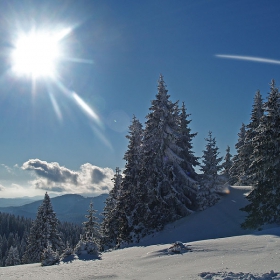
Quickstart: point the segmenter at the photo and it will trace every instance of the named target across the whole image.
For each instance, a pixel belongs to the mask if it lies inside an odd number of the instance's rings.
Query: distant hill
[[[53,208],[56,213],[57,217],[60,221],[65,221],[80,224],[85,220],[85,216],[89,207],[90,202],[92,201],[94,208],[98,211],[97,216],[103,212],[104,207],[104,203],[108,195],[109,194],[103,194],[99,196],[95,197],[84,197],[80,195],[74,194],[67,194],[65,195],[59,196],[51,199],[52,204]],[[0,212],[8,213],[34,219],[36,218],[38,207],[41,205],[43,198],[41,200],[30,203],[20,206],[0,207]],[[102,219],[101,215],[99,219]]]
[[[25,197],[23,198],[0,198],[0,208],[4,207],[15,206],[20,206],[36,201],[41,199],[41,196],[40,198],[36,197]]]

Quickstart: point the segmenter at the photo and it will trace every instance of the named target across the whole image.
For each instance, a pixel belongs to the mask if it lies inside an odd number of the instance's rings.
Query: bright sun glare
[[[58,67],[61,60],[70,62],[81,63],[88,63],[93,64],[92,60],[69,57],[69,49],[72,45],[67,45],[66,38],[73,30],[73,28],[39,30],[34,28],[28,32],[21,32],[16,36],[16,40],[12,42],[13,47],[10,53],[10,60],[12,73],[21,76],[25,76],[32,79],[32,94],[36,94],[36,78],[50,78],[55,86],[69,98],[75,102],[84,113],[100,127],[102,127],[102,124],[98,115],[76,92],[72,91],[65,86],[61,80],[58,71]],[[62,114],[58,102],[50,90],[49,95],[57,117],[62,121]],[[92,128],[106,145],[111,148],[111,145],[99,129],[92,126]],[[67,42],[70,43],[71,39]]]
[[[33,31],[20,35],[15,43],[14,48],[11,55],[12,57],[12,68],[15,73],[20,74],[28,75],[34,78],[41,77],[50,77],[55,76],[57,63],[62,56],[63,55],[62,50],[61,41],[65,36],[71,32],[70,28],[55,33],[49,32],[37,32]]]

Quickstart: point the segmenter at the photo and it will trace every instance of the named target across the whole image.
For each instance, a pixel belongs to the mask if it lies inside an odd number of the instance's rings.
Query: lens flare
[[[41,80],[46,84],[50,100],[55,113],[59,121],[63,122],[63,115],[57,99],[56,99],[52,85],[56,86],[61,94],[73,101],[78,108],[92,121],[90,125],[92,130],[106,146],[112,149],[112,145],[106,138],[102,130],[103,128],[101,119],[92,107],[82,99],[80,95],[66,86],[62,81],[62,73],[58,73],[59,70],[64,70],[60,63],[62,62],[92,64],[95,63],[90,59],[71,57],[70,53],[71,43],[71,37],[69,35],[74,31],[76,27],[59,28],[46,26],[42,29],[33,26],[28,30],[17,30],[14,36],[15,40],[9,43],[13,46],[9,52],[11,74],[31,78],[32,88],[32,95],[35,96],[37,87],[36,84],[38,78],[45,78]]]
[[[98,123],[100,124],[100,120],[98,116],[88,104],[80,97],[77,93],[73,92],[72,95],[73,98],[79,106],[87,115],[93,119]]]
[[[57,102],[53,94],[51,94],[53,93],[49,91],[50,100],[51,100],[54,110],[60,122],[62,122],[63,119],[61,111]]]

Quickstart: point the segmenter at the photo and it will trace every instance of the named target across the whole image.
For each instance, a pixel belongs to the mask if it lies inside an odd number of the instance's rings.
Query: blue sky
[[[127,1],[123,0],[35,1],[2,1],[0,3],[0,146],[0,197],[30,196],[43,194],[46,190],[58,194],[70,192],[94,195],[108,191],[115,166],[124,167],[123,155],[127,148],[127,128],[134,113],[144,125],[151,99],[155,98],[159,73],[163,75],[172,100],[184,101],[192,120],[191,127],[193,132],[198,132],[193,144],[196,155],[201,156],[209,129],[214,133],[222,156],[228,144],[234,154],[234,147],[241,124],[249,121],[254,95],[258,88],[265,99],[269,90],[269,83],[272,78],[280,85],[279,64],[219,57],[215,55],[226,55],[258,57],[280,61],[279,44],[279,19],[280,1],[240,0],[233,1],[219,0],[214,1],[180,0]],[[32,29],[55,29],[71,27],[71,33],[61,42],[68,58],[58,62],[56,79],[44,78],[33,80],[28,77],[17,75],[11,71],[10,51],[14,48],[13,43],[19,32],[27,32]]]

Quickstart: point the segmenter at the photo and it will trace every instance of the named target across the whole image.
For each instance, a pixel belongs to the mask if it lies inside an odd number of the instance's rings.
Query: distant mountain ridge
[[[104,207],[104,203],[108,195],[109,194],[103,194],[96,197],[84,197],[80,195],[76,194],[67,194],[57,197],[51,198],[53,208],[56,213],[58,219],[62,222],[70,222],[80,224],[85,221],[85,217],[90,203],[92,200],[94,209],[98,211],[97,214],[101,220],[102,218],[99,214],[103,212]],[[20,206],[0,207],[0,212],[8,213],[16,215],[23,216],[28,218],[35,219],[37,214],[38,208],[42,203],[43,198],[40,200],[36,201]]]
[[[0,208],[4,207],[17,206],[21,206],[41,199],[41,196],[40,198],[34,197],[25,197],[21,198],[0,198]]]

